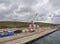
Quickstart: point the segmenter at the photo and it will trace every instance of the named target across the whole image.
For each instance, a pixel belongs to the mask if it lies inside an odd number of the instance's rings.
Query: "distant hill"
[[[31,22],[19,22],[7,21],[1,21],[0,24],[0,28],[17,28],[26,27],[30,26],[28,25],[31,24]],[[57,24],[52,24],[39,22],[35,22],[34,24],[42,26],[55,26]]]

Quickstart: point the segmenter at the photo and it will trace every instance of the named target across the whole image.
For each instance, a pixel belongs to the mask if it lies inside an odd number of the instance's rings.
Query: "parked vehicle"
[[[15,34],[22,33],[22,30],[15,30],[14,32]]]
[[[13,35],[15,33],[11,31],[7,31],[9,32],[0,32],[0,37],[4,37]]]

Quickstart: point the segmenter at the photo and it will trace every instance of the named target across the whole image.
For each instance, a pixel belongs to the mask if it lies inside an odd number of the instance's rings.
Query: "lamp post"
[[[36,18],[37,20],[37,14],[36,12],[34,18],[33,16],[32,24],[32,28],[33,30],[36,26],[37,28],[37,26],[34,21]]]

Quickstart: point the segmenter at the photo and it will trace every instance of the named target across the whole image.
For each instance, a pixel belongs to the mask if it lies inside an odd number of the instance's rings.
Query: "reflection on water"
[[[60,31],[57,31],[47,36],[36,41],[30,44],[60,44]]]

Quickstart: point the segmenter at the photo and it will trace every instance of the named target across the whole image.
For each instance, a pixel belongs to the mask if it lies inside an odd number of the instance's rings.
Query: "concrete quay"
[[[16,35],[8,37],[0,38],[0,44],[24,44],[28,42],[38,38],[43,36],[56,30],[58,29],[48,29],[50,28],[46,29],[42,30],[44,29],[36,29],[36,31],[31,33],[23,33]]]

